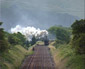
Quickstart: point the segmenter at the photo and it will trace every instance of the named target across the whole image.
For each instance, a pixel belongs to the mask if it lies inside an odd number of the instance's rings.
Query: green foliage
[[[85,20],[78,20],[80,21],[76,20],[72,25],[72,27],[71,25],[73,32],[72,30],[73,35],[73,39],[72,44],[73,44],[73,48],[75,48],[76,53],[79,54],[85,54]]]
[[[48,31],[50,33],[56,35],[56,32],[58,27],[54,26],[53,26],[49,28]]]
[[[80,54],[76,54],[75,52],[75,48],[74,50],[70,44],[60,44],[56,46],[56,49],[55,47],[51,45],[52,47],[49,48],[52,50],[50,50],[52,54],[54,57],[56,64],[59,69],[85,69],[85,54],[81,54],[80,56]],[[60,66],[61,66],[61,67],[60,68]]]
[[[30,45],[30,43],[27,39],[26,44],[26,46],[29,47]]]
[[[8,42],[13,45],[18,45],[16,44],[23,45],[24,45],[24,43],[26,40],[25,36],[23,35],[19,32],[17,33],[9,34],[8,37]]]
[[[85,54],[85,34],[80,34],[80,38],[79,36],[78,39],[76,34],[73,38],[72,45],[73,43],[73,48],[75,48],[76,53],[81,54]]]
[[[12,34],[18,38],[18,41],[21,46],[22,45],[23,45],[26,40],[25,36],[23,35],[19,32],[17,33]]]
[[[13,46],[10,50],[9,48],[8,52],[3,53],[0,57],[0,63],[1,69],[19,69],[21,64],[22,64],[23,58],[24,60],[26,56],[29,55],[33,54],[33,52],[30,47],[29,51],[27,50],[23,47],[19,45],[15,45],[17,46]],[[2,61],[1,62],[1,60],[2,60]]]
[[[9,48],[8,43],[6,40],[0,40],[0,52],[4,52],[5,51]]]
[[[5,38],[5,34],[3,28],[0,28],[0,52],[3,52],[7,50],[8,48],[8,43]],[[2,22],[0,22],[0,25],[2,25]]]
[[[29,47],[29,41],[25,46],[25,42],[26,40],[25,36],[20,33],[21,32],[11,34],[7,32],[5,32],[3,28],[0,28],[0,52],[4,51],[9,48],[9,46],[13,45],[12,46],[19,44],[17,45],[21,45],[24,46],[24,44],[26,49],[27,48]],[[2,25],[2,22],[0,22],[0,25]],[[28,45],[27,46],[27,44],[28,44]]]
[[[35,36],[32,37],[31,45],[34,45],[35,44],[37,40]]]
[[[11,34],[8,36],[8,42],[13,45],[13,44],[16,45],[17,43],[17,38]]]
[[[57,49],[57,46],[59,46],[59,44],[64,44],[66,42],[59,40],[55,40],[55,44],[54,44]]]
[[[73,31],[71,32],[74,34],[78,34],[78,35],[82,33],[85,33],[85,20],[82,19],[78,21],[77,19],[72,25],[73,26],[71,26]]]
[[[58,40],[65,41],[67,44],[70,40],[70,36],[68,32],[64,29],[60,28],[58,28],[56,32],[56,36]]]
[[[30,43],[27,39],[24,44],[24,48],[27,49],[32,45]]]
[[[81,55],[75,54],[75,50],[71,48],[71,45],[67,44],[69,45],[64,44],[62,45],[61,45],[57,48],[59,51],[59,56],[60,56],[62,61],[67,58],[68,60],[65,65],[66,67],[66,69],[85,69],[85,62],[84,58],[85,60],[85,55]]]
[[[73,55],[72,53],[72,56],[70,56],[68,61],[66,65],[66,68],[69,69],[85,69],[85,59],[84,61],[85,57],[84,59],[85,55]]]
[[[71,33],[69,31],[69,29],[68,31],[69,27],[68,29],[66,28],[62,27],[58,27],[54,26],[48,29],[49,34],[50,33],[56,35],[56,39],[67,43],[70,41],[70,35]]]

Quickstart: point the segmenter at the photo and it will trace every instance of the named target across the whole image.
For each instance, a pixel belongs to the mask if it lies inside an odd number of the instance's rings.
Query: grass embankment
[[[70,44],[66,45],[68,44],[58,45],[56,49],[52,44],[48,47],[50,47],[52,55],[53,55],[54,59],[55,62],[58,69],[85,69],[85,54],[83,55],[76,55],[73,49],[72,49]]]
[[[1,66],[0,67],[2,67],[2,69],[19,69],[20,66],[22,62],[27,55],[29,55],[33,54],[32,47],[29,48],[29,50],[27,50],[21,46],[19,45],[17,45],[15,46],[10,49],[9,50],[9,51],[1,54],[0,59],[0,64]]]
[[[36,44],[40,45],[44,45],[44,42],[40,41],[36,41],[38,42]]]

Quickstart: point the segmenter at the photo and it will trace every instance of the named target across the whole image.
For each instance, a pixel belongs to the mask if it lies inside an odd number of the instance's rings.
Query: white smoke
[[[40,30],[39,28],[37,29],[34,27],[29,27],[31,26],[25,27],[23,27],[19,25],[18,24],[15,28],[11,28],[11,32],[14,33],[20,32],[21,33],[24,35],[25,35],[25,36],[28,40],[32,40],[31,39],[33,35],[36,37],[40,38],[45,36],[49,34],[48,33],[46,30]]]

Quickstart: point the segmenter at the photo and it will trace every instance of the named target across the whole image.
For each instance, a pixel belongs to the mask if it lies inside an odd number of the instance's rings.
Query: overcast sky
[[[45,24],[48,22],[52,22],[51,23],[53,22],[55,24],[57,23],[56,20],[58,21],[58,24],[60,22],[61,25],[63,23],[59,21],[59,16],[61,19],[62,22],[64,18],[62,18],[60,17],[64,17],[66,15],[67,17],[70,16],[73,18],[73,16],[76,20],[76,18],[83,19],[85,15],[84,13],[85,11],[85,6],[84,8],[85,3],[84,0],[0,0],[0,21],[3,21],[5,23],[4,26],[5,27],[9,28],[13,25],[14,26],[17,24],[25,25],[25,24],[27,25],[39,27],[40,25],[41,28],[42,26],[41,27],[42,20],[45,26],[49,24]],[[35,26],[38,25],[39,25],[39,26]],[[35,23],[36,25],[34,25]],[[8,27],[6,26],[10,26]]]

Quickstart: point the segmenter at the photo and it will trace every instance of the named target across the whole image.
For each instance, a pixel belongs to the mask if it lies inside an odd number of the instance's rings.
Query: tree
[[[56,35],[56,32],[58,27],[54,26],[53,26],[49,28],[48,31],[50,33],[54,35]]]
[[[33,35],[31,43],[31,45],[34,45],[36,42],[37,41],[35,36]]]
[[[26,40],[25,36],[23,35],[19,32],[18,33],[14,33],[13,36],[16,36],[14,37],[18,38],[18,42],[20,43],[17,44],[24,45],[24,43]]]
[[[71,32],[74,34],[78,34],[78,35],[82,33],[85,33],[85,20],[82,19],[78,21],[77,19],[71,26],[73,31]]]
[[[30,47],[30,43],[27,39],[25,42],[25,46],[23,46],[27,49]]]
[[[65,29],[59,28],[58,28],[56,32],[56,36],[58,40],[65,41],[67,44],[70,40],[70,36],[69,31],[68,33]]]
[[[55,38],[59,41],[65,42],[68,43],[70,40],[70,32],[68,30],[70,29],[66,30],[68,29],[64,27],[58,27],[54,26],[50,28],[49,27],[48,32],[51,34],[55,34],[53,35],[57,37]],[[62,42],[60,42],[60,43],[61,43]]]
[[[9,34],[8,38],[8,42],[13,45],[15,45],[19,43],[18,41],[20,40],[15,36],[13,34]]]
[[[72,32],[73,36],[72,45],[73,43],[73,48],[75,48],[76,53],[80,54],[78,53],[83,54],[85,54],[85,20],[82,19],[78,21],[77,19],[72,25],[73,26],[71,26],[73,31]]]
[[[23,46],[26,40],[25,36],[23,35],[19,32],[17,33],[9,34],[8,39],[9,43],[13,45],[17,45],[18,44]]]
[[[8,43],[5,38],[5,36],[4,29],[2,28],[0,28],[0,52],[3,52],[7,50],[8,48]],[[0,27],[2,24],[2,22],[0,22]]]

